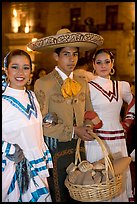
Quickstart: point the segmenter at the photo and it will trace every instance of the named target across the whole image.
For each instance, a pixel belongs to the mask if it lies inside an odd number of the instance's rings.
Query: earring
[[[95,76],[95,74],[96,70],[94,68],[92,72]]]
[[[2,75],[2,94],[4,92],[8,84],[8,78],[6,74],[4,72]]]
[[[30,78],[27,83],[28,87],[30,84],[31,86],[32,78]]]
[[[115,70],[116,69],[112,68],[110,74],[110,75],[114,75],[115,74]]]

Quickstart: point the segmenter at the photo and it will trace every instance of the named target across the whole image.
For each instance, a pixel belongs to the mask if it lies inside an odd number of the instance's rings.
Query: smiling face
[[[74,47],[66,47],[62,48],[59,54],[55,53],[54,54],[54,58],[57,62],[57,66],[61,69],[59,70],[62,70],[68,77],[70,74],[74,69],[77,63],[78,59],[78,49]]]
[[[101,77],[105,78],[109,78],[109,74],[110,74],[112,67],[113,69],[113,64],[114,64],[112,59],[111,59],[109,54],[105,52],[100,52],[102,53],[97,54],[93,62],[93,67],[95,71],[96,74]]]
[[[29,59],[24,55],[14,55],[16,56],[12,56],[8,65],[7,69],[5,70],[8,77],[9,82],[9,86],[12,88],[16,89],[23,90],[27,82],[29,81],[31,73],[31,67]]]

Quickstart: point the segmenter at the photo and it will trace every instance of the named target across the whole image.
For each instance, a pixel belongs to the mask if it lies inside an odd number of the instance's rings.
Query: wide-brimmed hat
[[[44,37],[33,42],[28,43],[27,45],[31,50],[41,52],[48,52],[53,51],[57,48],[64,47],[78,47],[83,51],[87,51],[96,49],[97,47],[102,45],[104,41],[103,37],[99,35],[94,33],[84,32],[71,32],[69,29],[65,28],[64,29],[60,29],[56,34],[57,35],[53,35],[45,37]]]

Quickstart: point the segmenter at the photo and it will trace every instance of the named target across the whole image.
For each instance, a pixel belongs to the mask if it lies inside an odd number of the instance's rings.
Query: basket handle
[[[75,158],[75,164],[77,167],[78,161],[78,159],[80,163],[81,161],[80,150],[80,146],[81,140],[82,139],[78,138],[76,147]]]
[[[109,180],[108,173],[109,169],[110,170],[113,177],[115,177],[114,169],[111,161],[107,150],[102,140],[93,132],[92,131],[92,135],[97,141],[100,145],[103,153],[104,155],[105,164],[106,172],[106,179]],[[81,161],[80,150],[80,146],[81,140],[82,139],[78,138],[77,143],[75,155],[75,164],[77,167],[78,161],[78,159],[80,163]]]

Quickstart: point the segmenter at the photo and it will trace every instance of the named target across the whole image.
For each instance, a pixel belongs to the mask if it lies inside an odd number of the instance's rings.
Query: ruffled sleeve
[[[132,93],[131,92],[130,84],[129,83],[125,81],[121,81],[122,97],[123,99],[127,104],[128,102],[128,105],[131,101],[133,97]]]

